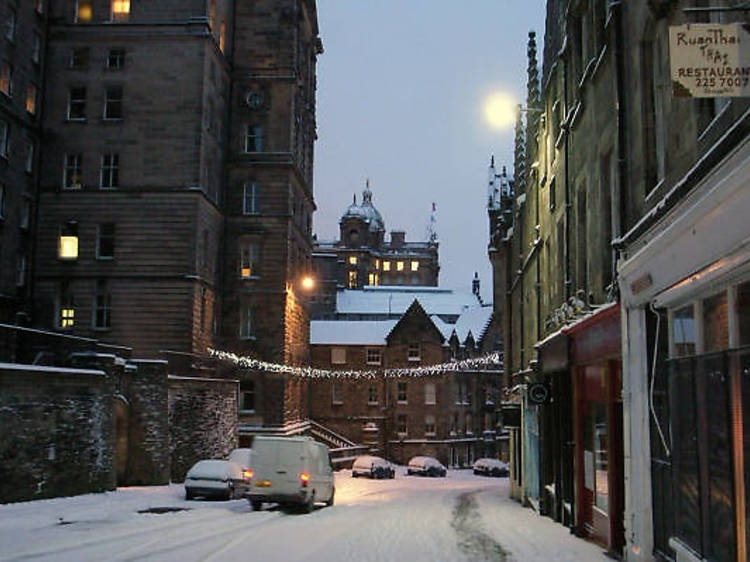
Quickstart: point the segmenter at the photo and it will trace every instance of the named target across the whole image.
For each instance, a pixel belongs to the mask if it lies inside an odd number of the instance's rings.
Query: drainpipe
[[[571,295],[570,254],[571,205],[570,201],[569,168],[569,138],[570,136],[569,131],[565,134],[564,145],[564,165],[565,169],[564,178],[565,206],[565,225],[564,246],[565,302],[567,302]],[[568,65],[565,59],[561,59],[563,71],[563,98],[567,121],[568,117],[567,113],[569,108],[568,91],[568,84],[569,80],[568,71]]]

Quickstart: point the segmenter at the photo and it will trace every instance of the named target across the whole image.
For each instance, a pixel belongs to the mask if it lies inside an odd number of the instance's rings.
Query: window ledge
[[[408,400],[399,400],[398,399],[397,404],[402,405],[408,405]]]
[[[239,338],[240,340],[249,341],[253,341],[257,340],[257,337],[254,335],[250,335],[248,336],[240,336]]]
[[[342,405],[343,403],[343,401],[339,400],[333,400],[332,403],[332,405]]]
[[[65,121],[71,123],[86,123],[88,119],[85,117],[79,118],[71,117],[67,117]]]
[[[379,402],[375,401],[368,401],[367,404],[369,406],[375,406],[379,405]]]
[[[105,332],[109,332],[113,329],[110,327],[99,327],[93,326],[92,329],[92,331],[98,332],[100,333]]]
[[[251,276],[253,275],[246,277],[240,276],[239,279],[242,280],[257,280],[261,278],[262,277],[257,275],[255,276]]]
[[[103,117],[102,120],[103,123],[120,123],[124,121],[124,118],[109,118]]]
[[[256,411],[254,410],[256,409],[239,409],[238,412],[239,414],[248,415],[254,415]]]

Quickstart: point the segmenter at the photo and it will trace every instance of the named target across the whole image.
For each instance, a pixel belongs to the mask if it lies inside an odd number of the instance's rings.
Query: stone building
[[[747,454],[748,388],[744,349],[748,313],[746,241],[750,235],[745,218],[750,207],[747,184],[748,98],[723,96],[717,89],[692,98],[670,88],[669,26],[689,24],[694,33],[716,33],[716,25],[744,21],[740,2],[637,1],[612,3],[548,1],[541,82],[538,77],[534,37],[529,40],[529,78],[524,120],[519,116],[512,191],[507,198],[490,199],[491,250],[497,293],[507,296],[495,305],[504,315],[508,399],[521,411],[516,429],[511,431],[513,495],[628,560],[746,560],[748,549]],[[723,30],[724,34],[742,33],[742,25]],[[734,72],[731,62],[717,72]]]
[[[298,280],[311,268],[313,193],[312,175],[315,122],[316,57],[322,52],[314,0],[143,2],[99,0],[53,0],[50,4],[45,86],[39,97],[43,111],[38,231],[35,276],[34,323],[40,327],[126,344],[139,356],[158,357],[161,350],[201,355],[211,346],[280,363],[301,364],[308,362],[308,314],[302,305]],[[244,407],[253,423],[276,425],[301,416],[299,389],[284,378],[246,374],[246,396],[264,408]]]
[[[344,212],[339,222],[341,236],[336,241],[316,241],[313,250],[313,263],[316,280],[316,289],[310,300],[311,312],[314,318],[328,318],[334,312],[336,292],[341,289],[361,289],[367,286],[401,286],[406,285],[434,287],[438,285],[439,268],[437,235],[434,229],[434,213],[431,219],[431,226],[428,240],[423,242],[407,242],[405,231],[392,231],[386,241],[385,223],[380,213],[374,205],[368,181],[359,205],[354,195],[353,202]]]
[[[3,35],[0,41],[0,322],[14,322],[29,323],[31,311],[31,268],[34,249],[34,236],[42,107],[41,102],[44,83],[47,18],[47,3],[43,0],[22,3],[5,2],[0,10],[3,26]]]

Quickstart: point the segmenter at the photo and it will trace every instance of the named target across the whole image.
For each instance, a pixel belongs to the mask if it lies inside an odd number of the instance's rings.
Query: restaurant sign
[[[750,96],[750,26],[743,24],[688,24],[669,28],[670,61],[673,96],[678,97],[727,97]]]

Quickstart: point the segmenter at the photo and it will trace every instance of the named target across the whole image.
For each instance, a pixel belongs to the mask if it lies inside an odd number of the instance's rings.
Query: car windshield
[[[219,460],[203,460],[205,461],[200,461],[189,470],[187,474],[187,478],[225,479],[226,479],[229,473],[229,464],[227,461]]]

